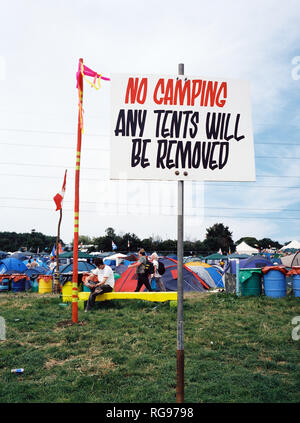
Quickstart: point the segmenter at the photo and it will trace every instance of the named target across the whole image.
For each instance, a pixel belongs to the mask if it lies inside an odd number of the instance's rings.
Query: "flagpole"
[[[79,104],[78,119],[77,144],[76,158],[75,177],[75,191],[74,214],[74,232],[73,255],[73,266],[72,301],[72,319],[73,323],[78,323],[78,254],[79,222],[79,192],[80,170],[80,164],[81,144],[82,136],[81,115],[82,117],[81,111],[83,100],[83,77],[81,72],[79,72],[78,79]],[[80,64],[83,64],[83,60],[84,59],[80,58]]]
[[[178,238],[177,247],[177,289],[178,293],[177,310],[177,340],[176,363],[176,374],[177,378],[176,385],[176,403],[184,403],[184,342],[183,319],[183,263],[184,245],[183,241],[184,229],[184,180],[178,180],[178,206],[177,229]],[[184,75],[184,64],[178,64],[178,75]]]

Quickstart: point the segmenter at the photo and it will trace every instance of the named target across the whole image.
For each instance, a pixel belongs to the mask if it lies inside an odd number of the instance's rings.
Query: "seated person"
[[[92,290],[88,300],[85,312],[90,311],[93,307],[95,303],[97,295],[105,294],[103,293],[108,292],[112,292],[114,287],[115,282],[114,275],[112,270],[109,266],[105,265],[102,258],[99,258],[95,260],[96,269],[93,269],[91,274],[86,279],[83,284]],[[98,278],[95,282],[95,275]]]

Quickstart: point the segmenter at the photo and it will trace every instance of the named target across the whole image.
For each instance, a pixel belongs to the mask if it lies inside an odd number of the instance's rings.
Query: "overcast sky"
[[[33,229],[48,235],[56,235],[59,215],[52,198],[61,188],[65,169],[68,169],[67,186],[64,202],[61,236],[64,242],[72,242],[74,223],[74,182],[78,101],[75,76],[79,57],[83,58],[86,65],[107,77],[115,73],[177,75],[179,63],[184,63],[186,75],[248,80],[250,85],[256,164],[256,183],[185,182],[185,239],[203,239],[207,228],[218,221],[230,227],[235,241],[244,236],[267,237],[282,242],[300,238],[300,143],[300,68],[300,4],[298,0],[222,1],[125,1],[61,1],[13,0],[9,2],[1,1],[0,48],[0,166],[1,206],[0,231],[29,232]],[[109,181],[110,130],[110,83],[102,81],[100,90],[96,91],[84,83],[84,128],[80,180],[80,204],[79,235],[102,236],[109,225],[118,233],[133,232],[140,237],[159,236],[164,239],[177,237],[177,182],[163,182]]]

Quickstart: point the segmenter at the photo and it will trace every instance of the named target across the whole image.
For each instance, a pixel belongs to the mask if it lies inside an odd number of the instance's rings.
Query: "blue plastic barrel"
[[[9,276],[5,275],[1,275],[0,278],[0,292],[5,292],[9,290]]]
[[[278,270],[270,270],[265,274],[264,275],[264,287],[265,295],[269,297],[275,298],[279,298],[287,296],[286,295],[286,278],[285,274],[284,274]]]
[[[300,297],[300,274],[296,274],[294,275],[293,276],[293,288],[294,296],[296,297]]]
[[[25,278],[19,278],[18,276],[16,277],[12,277],[12,278],[11,290],[14,292],[20,292],[25,291],[26,276],[23,277]]]

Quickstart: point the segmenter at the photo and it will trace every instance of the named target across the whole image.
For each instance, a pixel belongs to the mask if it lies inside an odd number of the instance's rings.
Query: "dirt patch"
[[[206,291],[208,292],[184,292],[184,299],[187,300],[187,299],[189,300],[193,299],[194,300],[200,299],[199,298],[207,296],[207,294],[210,292]]]
[[[45,365],[46,369],[50,369],[55,366],[64,364],[64,362],[59,361],[52,359],[49,360],[49,361],[45,363]]]
[[[71,320],[66,320],[59,322],[55,325],[58,327],[67,327],[75,325],[82,326],[83,326],[87,325],[87,321],[83,321],[76,323],[75,323]]]
[[[84,374],[88,374],[89,376],[96,375],[100,372],[105,373],[108,371],[112,370],[116,367],[111,359],[105,359],[98,356],[92,359],[88,358],[83,359],[80,364],[75,367],[79,371]]]
[[[45,363],[45,367],[48,371],[54,367],[62,366],[67,364],[71,367],[68,368],[78,371],[83,374],[96,375],[101,371],[102,373],[114,369],[115,366],[112,359],[107,359],[99,356],[97,353],[94,357],[87,357],[86,355],[72,356],[64,360],[60,360],[50,359]]]
[[[64,365],[66,363],[75,359],[77,357],[71,356],[70,358],[63,360],[61,360],[49,359],[45,364],[46,369],[51,369],[53,367]]]
[[[260,368],[262,367],[256,367],[256,373],[264,375],[273,375],[278,374],[285,375],[289,375],[289,373],[274,369],[275,370]]]

